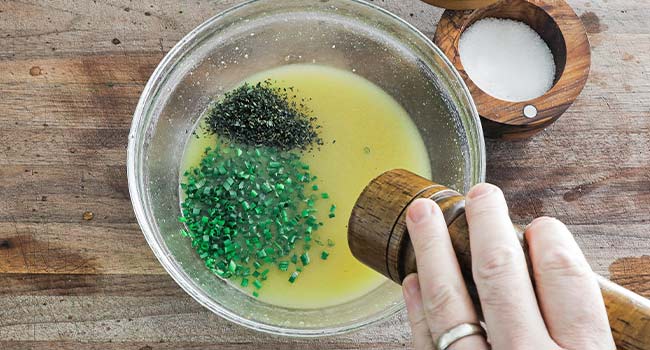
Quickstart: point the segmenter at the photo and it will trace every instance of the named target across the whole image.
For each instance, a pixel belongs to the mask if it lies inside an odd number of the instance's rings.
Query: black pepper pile
[[[253,85],[247,83],[225,94],[224,98],[211,109],[207,118],[207,125],[210,132],[215,133],[235,143],[256,146],[267,146],[283,151],[296,149],[301,150],[306,150],[316,144],[322,144],[322,140],[318,136],[317,130],[319,126],[315,124],[316,118],[307,114],[307,110],[303,103],[298,104],[292,100],[296,95],[289,96],[293,93],[293,88],[283,88],[273,87],[271,81],[267,80]]]

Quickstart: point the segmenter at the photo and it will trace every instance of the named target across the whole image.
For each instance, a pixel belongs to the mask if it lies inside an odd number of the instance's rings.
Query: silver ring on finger
[[[452,344],[461,339],[469,336],[476,335],[480,335],[486,338],[486,333],[484,329],[479,324],[471,323],[462,323],[449,329],[440,335],[436,342],[436,350],[447,350]]]

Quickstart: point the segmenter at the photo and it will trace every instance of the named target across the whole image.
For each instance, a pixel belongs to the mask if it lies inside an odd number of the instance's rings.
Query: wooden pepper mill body
[[[406,209],[411,202],[418,198],[429,198],[435,201],[442,209],[449,231],[450,237],[472,300],[480,314],[480,304],[472,275],[472,269],[468,227],[464,212],[465,204],[464,197],[457,192],[405,170],[398,169],[386,172],[373,180],[364,190],[354,206],[348,226],[348,242],[353,255],[360,261],[399,284],[409,274],[417,271],[414,252],[406,227]],[[597,276],[608,314],[610,324],[618,349],[633,350],[650,349],[650,301],[600,276]],[[528,262],[528,253],[521,227],[514,226]]]

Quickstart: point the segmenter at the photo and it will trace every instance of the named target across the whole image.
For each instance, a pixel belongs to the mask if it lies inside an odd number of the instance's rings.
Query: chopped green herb
[[[314,241],[321,242],[315,232],[323,223],[317,216],[316,206],[323,194],[305,194],[307,188],[313,187],[312,178],[302,161],[299,153],[280,151],[264,147],[252,148],[246,145],[234,146],[218,142],[211,149],[207,149],[200,164],[186,172],[181,188],[184,194],[179,221],[186,226],[179,233],[190,238],[193,246],[207,267],[220,277],[239,280],[242,287],[247,287],[252,284],[257,291],[271,275],[270,270],[273,266],[281,271],[288,271],[291,263],[306,266],[311,262],[307,252]],[[294,280],[301,270],[297,265]]]
[[[294,271],[290,276],[288,280],[290,283],[294,283],[298,276],[299,276],[299,272],[298,271]]]
[[[306,252],[300,256],[301,261],[304,267],[310,263],[310,259],[308,253]]]
[[[260,281],[256,279],[253,283],[253,284],[255,287],[255,288],[259,289],[263,286],[262,285]]]

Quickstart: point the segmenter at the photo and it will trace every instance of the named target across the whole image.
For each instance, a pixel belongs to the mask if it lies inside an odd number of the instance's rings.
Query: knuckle
[[[478,261],[474,270],[474,275],[481,299],[482,304],[494,307],[504,307],[504,312],[513,306],[510,303],[512,295],[512,286],[523,283],[522,276],[528,277],[526,266],[522,250],[518,247],[504,246],[500,246],[489,251],[484,258]]]
[[[507,206],[504,199],[490,197],[488,198],[483,198],[472,200],[468,204],[466,209],[468,216],[468,220],[484,219],[489,220],[493,220],[496,215],[508,215],[508,211]]]
[[[506,349],[523,350],[536,350],[540,349],[549,350],[563,350],[554,342],[550,339],[544,339],[540,341],[539,339],[534,339],[530,335],[529,331],[523,328],[521,331],[517,331],[511,334],[508,344],[504,344]]]
[[[415,250],[416,254],[431,254],[435,251],[437,247],[444,243],[444,238],[439,235],[436,235],[435,232],[420,229],[416,229],[408,232],[412,243]]]
[[[591,269],[582,256],[563,247],[554,247],[542,253],[537,263],[536,270],[536,274],[541,275],[553,275],[563,277],[581,278],[590,276]]]
[[[475,276],[478,280],[491,281],[499,281],[510,278],[519,272],[521,268],[521,264],[524,260],[523,252],[520,247],[512,246],[498,246],[480,255],[484,256],[482,259],[478,259],[475,271]]]
[[[423,315],[421,315],[409,314],[409,321],[412,328],[413,329],[428,329],[427,318]]]
[[[447,311],[454,310],[458,310],[460,306],[463,302],[462,297],[464,295],[461,286],[455,283],[438,284],[430,293],[431,298],[424,298],[423,303],[424,309],[426,314],[435,316],[446,313]]]

